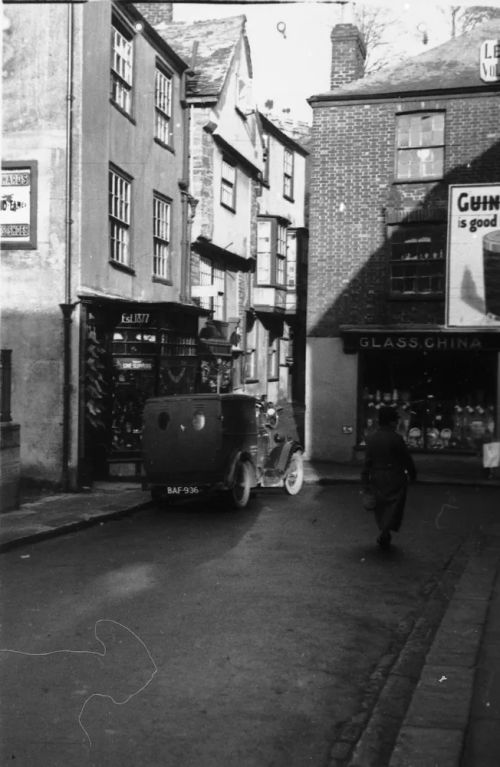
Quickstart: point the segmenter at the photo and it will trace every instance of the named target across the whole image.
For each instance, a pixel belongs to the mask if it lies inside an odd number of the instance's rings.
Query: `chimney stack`
[[[364,75],[364,67],[366,56],[366,47],[361,33],[355,25],[350,23],[340,23],[333,28],[331,34],[332,48],[331,71],[330,85],[332,90],[360,78]]]

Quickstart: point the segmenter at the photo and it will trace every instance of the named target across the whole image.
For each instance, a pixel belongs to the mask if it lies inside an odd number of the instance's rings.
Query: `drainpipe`
[[[183,127],[184,131],[183,140],[184,145],[183,152],[183,177],[179,184],[181,191],[182,225],[181,258],[181,302],[191,304],[191,228],[197,202],[192,196],[192,149],[193,145],[192,128],[192,105],[188,105],[186,94],[186,78],[193,75],[194,70],[190,69],[182,73],[182,91],[181,96],[184,112],[184,118]]]
[[[70,488],[69,470],[71,426],[70,421],[71,389],[71,356],[72,352],[71,335],[72,316],[76,303],[71,303],[72,229],[72,153],[73,83],[73,62],[74,24],[73,3],[68,3],[67,30],[67,79],[66,102],[66,185],[65,230],[65,268],[64,291],[64,303],[60,304],[63,317],[63,392],[62,433],[62,479],[63,491],[67,492]]]

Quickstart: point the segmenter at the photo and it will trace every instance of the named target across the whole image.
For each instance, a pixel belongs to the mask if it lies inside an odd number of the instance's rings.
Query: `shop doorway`
[[[497,389],[497,352],[445,351],[411,352],[368,352],[360,354],[360,396],[358,442],[363,445],[367,437],[377,426],[377,412],[381,405],[390,405],[397,409],[399,416],[398,430],[411,449],[426,452],[477,452],[485,441],[491,441],[495,432],[497,413],[496,393]]]

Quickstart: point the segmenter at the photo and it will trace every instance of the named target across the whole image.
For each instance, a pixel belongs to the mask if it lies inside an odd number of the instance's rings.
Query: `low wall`
[[[20,471],[20,425],[10,422],[2,422],[0,428],[0,512],[5,512],[19,507]]]

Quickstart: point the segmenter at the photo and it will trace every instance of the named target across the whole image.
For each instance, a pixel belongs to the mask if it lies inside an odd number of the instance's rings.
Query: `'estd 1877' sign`
[[[480,51],[480,77],[485,82],[496,82],[500,81],[500,39],[493,39],[491,40],[487,40],[482,43]]]

